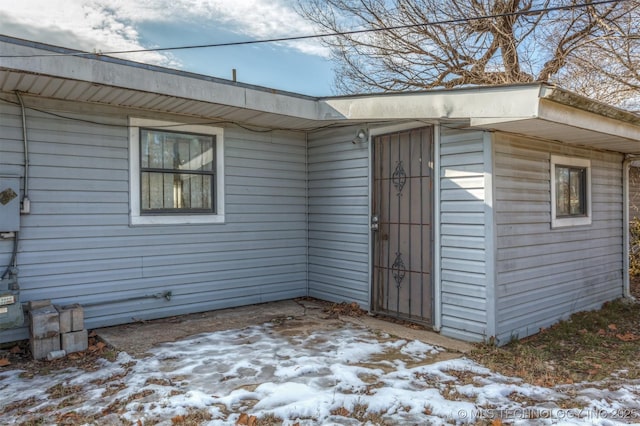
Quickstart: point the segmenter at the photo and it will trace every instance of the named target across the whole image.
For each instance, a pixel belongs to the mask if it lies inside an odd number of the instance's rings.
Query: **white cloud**
[[[10,0],[0,0],[0,27],[3,34],[40,42],[87,51],[95,51],[99,52],[129,50],[145,48],[139,43],[139,35],[134,26],[123,19],[107,10],[98,8],[86,1],[70,0],[28,0],[9,4]],[[127,57],[136,61],[169,66],[178,66],[179,64],[172,56],[153,52],[146,52]]]
[[[82,50],[103,52],[140,49],[160,46],[143,46],[138,30],[140,23],[186,22],[203,28],[202,43],[209,43],[206,32],[207,27],[223,26],[231,32],[257,39],[286,37],[313,33],[313,27],[293,10],[293,0],[94,0],[0,0],[0,30],[3,34]],[[148,52],[127,56],[132,60],[168,66],[180,66],[171,54]],[[292,48],[310,55],[326,56],[329,52],[316,40],[286,43]],[[178,36],[174,45],[180,45]]]

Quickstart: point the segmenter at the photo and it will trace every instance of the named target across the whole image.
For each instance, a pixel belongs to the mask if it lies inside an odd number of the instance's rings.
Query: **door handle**
[[[377,215],[372,215],[371,220],[371,230],[374,231],[378,231],[379,227],[379,220]]]

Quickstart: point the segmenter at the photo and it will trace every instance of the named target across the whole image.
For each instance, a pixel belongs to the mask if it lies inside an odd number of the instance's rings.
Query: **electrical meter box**
[[[0,233],[9,232],[15,232],[19,231],[20,223],[20,178],[17,176],[12,176],[0,175]]]
[[[5,329],[22,326],[24,322],[24,315],[22,306],[19,300],[19,291],[12,289],[18,287],[14,277],[9,279],[0,280],[0,330]]]

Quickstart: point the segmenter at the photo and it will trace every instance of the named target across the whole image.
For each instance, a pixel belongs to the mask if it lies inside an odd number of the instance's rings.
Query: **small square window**
[[[569,157],[551,156],[551,171],[552,227],[587,225],[591,223],[590,188],[590,160]]]
[[[141,214],[202,213],[215,213],[214,191],[215,183],[215,136],[191,134],[140,128]]]
[[[130,221],[132,225],[161,224],[218,223],[224,223],[224,187],[223,134],[222,129],[199,125],[190,125],[152,120],[130,118]]]

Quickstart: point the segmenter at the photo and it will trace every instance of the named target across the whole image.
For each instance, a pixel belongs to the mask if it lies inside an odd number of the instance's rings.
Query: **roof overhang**
[[[138,63],[102,55],[89,55],[69,49],[0,36],[0,77],[0,90],[6,92],[17,91],[29,95],[62,100],[76,101],[207,118],[215,118],[221,121],[237,122],[272,128],[301,129],[314,126],[317,120],[319,105],[316,98],[151,65]]]
[[[311,131],[333,125],[367,124],[373,128],[377,125],[413,121],[428,123],[453,122],[470,128],[506,132],[537,138],[625,153],[640,153],[640,116],[585,98],[544,83],[488,87],[336,97],[317,98],[99,55],[89,55],[68,49],[0,36],[0,91],[21,93],[39,97],[121,107],[142,111],[168,113],[206,119],[211,122],[227,122],[273,129]]]
[[[326,99],[325,117],[340,116],[355,120],[398,119],[457,121],[467,122],[469,128],[507,132],[533,138],[551,140],[598,149],[629,153],[640,153],[640,116],[629,112],[585,98],[545,83],[458,89],[400,94],[355,96]]]

